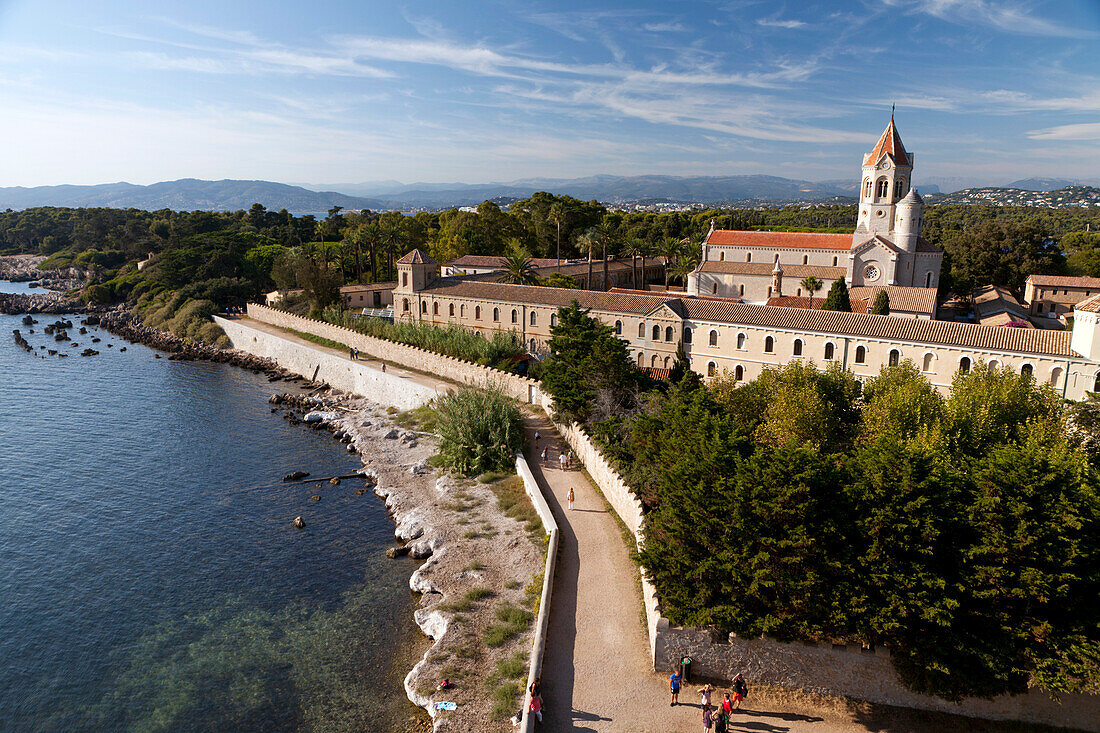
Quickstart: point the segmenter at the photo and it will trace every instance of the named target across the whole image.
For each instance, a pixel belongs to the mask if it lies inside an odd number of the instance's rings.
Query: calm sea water
[[[41,331],[55,317],[37,316],[38,326],[22,326],[18,316],[0,316],[0,728],[6,731],[203,730],[385,730],[414,714],[399,685],[409,648],[417,640],[407,582],[414,563],[383,557],[394,531],[383,504],[373,494],[355,495],[360,482],[346,481],[339,486],[282,484],[282,475],[304,469],[319,477],[352,472],[360,463],[329,436],[293,427],[271,414],[265,397],[273,390],[264,377],[223,365],[169,361],[100,331],[99,357],[78,357],[92,338],[71,332],[79,347],[60,346],[73,356],[38,358],[56,343]],[[33,356],[16,347],[10,331],[20,327],[37,351]],[[303,532],[291,527],[297,514],[308,522]]]

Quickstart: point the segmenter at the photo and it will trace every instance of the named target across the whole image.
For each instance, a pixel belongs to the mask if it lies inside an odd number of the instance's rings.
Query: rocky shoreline
[[[437,447],[433,434],[411,429],[406,417],[367,399],[329,389],[316,395],[273,395],[271,401],[287,420],[330,431],[353,452],[360,454],[367,486],[383,499],[396,525],[395,536],[401,543],[388,552],[391,556],[408,555],[425,561],[410,577],[410,589],[420,595],[413,619],[433,644],[405,678],[406,696],[431,716],[433,731],[510,731],[507,716],[518,711],[521,700],[503,717],[494,709],[496,686],[514,684],[522,691],[532,634],[531,626],[495,646],[487,642],[487,631],[501,625],[502,612],[529,613],[531,597],[528,587],[540,588],[545,549],[525,524],[506,515],[498,504],[497,486],[444,474],[431,467],[428,460]],[[520,669],[518,678],[493,680],[501,662],[511,659]],[[436,702],[455,702],[455,711],[435,710]],[[448,690],[437,689],[444,678],[455,684]]]
[[[0,293],[0,314],[7,315],[34,314],[63,314],[80,313],[85,311],[84,304],[78,299],[59,292],[45,291],[41,293],[28,294],[16,293]]]
[[[39,264],[48,258],[38,255],[10,255],[0,257],[0,279],[15,282],[38,282],[45,289],[66,291],[81,287],[88,278],[89,273],[71,266],[55,270],[39,270]]]

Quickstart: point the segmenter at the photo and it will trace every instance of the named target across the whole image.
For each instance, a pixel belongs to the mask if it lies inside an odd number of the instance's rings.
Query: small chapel
[[[702,245],[701,263],[688,277],[688,292],[694,295],[741,299],[745,303],[816,307],[815,293],[806,292],[800,283],[811,276],[822,282],[822,296],[835,281],[844,278],[855,301],[868,301],[883,287],[897,307],[891,313],[929,319],[935,317],[935,293],[939,283],[943,252],[920,237],[925,204],[911,184],[915,156],[905,148],[892,117],[874,149],[863,157],[857,225],[853,234],[722,230],[711,227]]]

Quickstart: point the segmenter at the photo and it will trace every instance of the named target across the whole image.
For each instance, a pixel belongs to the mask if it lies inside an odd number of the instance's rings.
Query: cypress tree
[[[841,278],[834,282],[830,289],[822,306],[822,310],[830,310],[835,311],[852,312],[849,293],[844,279]]]
[[[870,311],[871,314],[880,315],[889,315],[890,311],[889,297],[886,290],[884,289],[877,293],[873,301]]]

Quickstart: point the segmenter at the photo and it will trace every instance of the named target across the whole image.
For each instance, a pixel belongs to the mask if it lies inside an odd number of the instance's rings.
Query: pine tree
[[[889,315],[890,309],[889,297],[887,291],[884,289],[878,291],[873,301],[870,311],[871,314],[880,315]]]
[[[849,293],[844,279],[841,278],[834,282],[830,289],[822,306],[822,310],[827,310],[847,312],[851,312],[851,305]]]

